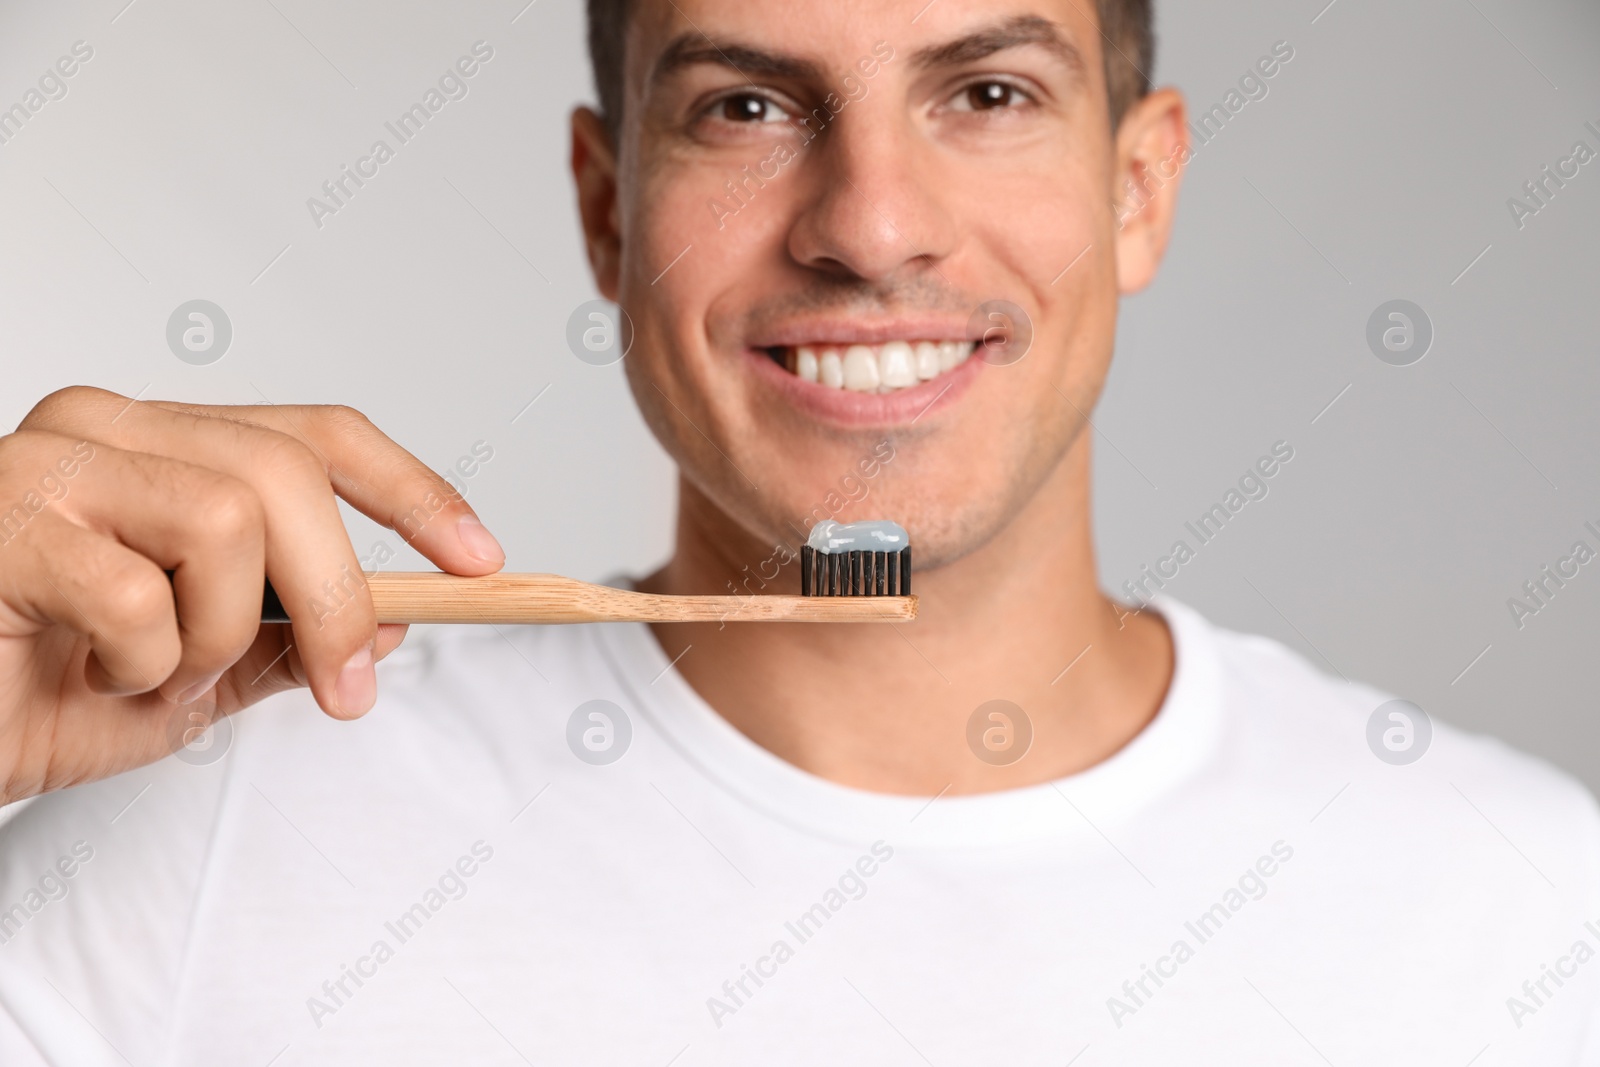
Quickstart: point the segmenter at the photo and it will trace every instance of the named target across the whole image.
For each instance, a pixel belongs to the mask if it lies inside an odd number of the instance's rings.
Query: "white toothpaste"
[[[846,524],[831,520],[825,520],[813,526],[807,541],[809,547],[821,553],[844,553],[858,551],[881,552],[897,552],[909,546],[908,532],[897,523],[884,520],[871,520]]]

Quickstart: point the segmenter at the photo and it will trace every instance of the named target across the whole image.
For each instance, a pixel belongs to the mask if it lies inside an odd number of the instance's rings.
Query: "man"
[[[0,1063],[85,1063],[1540,1063],[1600,1062],[1594,1017],[1600,978],[1600,843],[1593,800],[1563,776],[1362,687],[1328,680],[1274,643],[1219,631],[1176,602],[1118,606],[1094,587],[1087,422],[1111,357],[1118,298],[1152,279],[1172,223],[1186,128],[1179,96],[1149,89],[1150,13],[1138,0],[786,4],[699,0],[590,0],[601,110],[574,116],[572,156],[589,255],[601,291],[627,308],[636,334],[626,367],[642,412],[681,468],[677,549],[640,587],[666,593],[792,590],[796,540],[814,518],[895,518],[912,531],[922,618],[909,626],[644,625],[449,629],[392,657],[401,628],[377,625],[334,496],[401,531],[441,569],[479,576],[503,564],[495,541],[439,479],[349,409],[192,407],[74,389],[48,397],[0,447],[0,499],[27,501],[0,554],[0,776],[7,800],[39,795],[0,831]],[[263,572],[288,604],[293,627],[256,627]],[[212,729],[210,746],[182,747],[190,727],[303,685]],[[1005,346],[978,344],[1000,322]]]

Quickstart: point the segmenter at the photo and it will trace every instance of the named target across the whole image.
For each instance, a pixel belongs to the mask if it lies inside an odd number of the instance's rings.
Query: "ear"
[[[1119,291],[1125,294],[1135,293],[1150,283],[1159,267],[1170,236],[1182,174],[1191,157],[1184,99],[1176,90],[1162,89],[1152,92],[1129,108],[1117,131],[1113,202],[1116,206],[1118,232],[1116,240]]]
[[[572,136],[571,165],[577,190],[579,207],[589,261],[598,289],[606,299],[615,301],[618,289],[621,233],[617,200],[617,166],[615,149],[604,121],[591,108],[581,107],[573,112],[571,123]]]

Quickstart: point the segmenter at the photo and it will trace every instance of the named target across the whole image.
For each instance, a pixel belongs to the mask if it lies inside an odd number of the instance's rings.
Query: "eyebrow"
[[[742,74],[801,80],[821,78],[821,72],[815,64],[798,58],[732,42],[719,44],[700,32],[686,32],[673,40],[657,58],[649,79],[652,83],[660,81],[684,69],[701,64],[713,64],[731,69]]]
[[[1040,46],[1064,62],[1078,74],[1083,74],[1086,68],[1081,52],[1061,31],[1057,24],[1040,16],[1018,16],[991,27],[973,32],[948,42],[923,48],[914,54],[912,62],[921,67],[954,66],[972,63],[1008,49],[1029,46]]]
[[[808,60],[735,42],[720,43],[698,31],[688,31],[674,38],[656,59],[648,81],[655,84],[687,68],[703,64],[722,66],[744,75],[803,80],[822,80],[822,69]],[[1080,74],[1086,70],[1081,51],[1066,38],[1056,24],[1040,16],[1019,16],[938,45],[925,47],[913,55],[913,63],[920,67],[955,66],[975,62],[1006,50],[1028,46],[1041,46]]]

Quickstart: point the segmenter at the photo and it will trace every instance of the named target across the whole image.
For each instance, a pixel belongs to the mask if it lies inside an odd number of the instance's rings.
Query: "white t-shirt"
[[[409,644],[381,668],[379,706],[356,724],[327,720],[302,693],[282,695],[234,719],[232,743],[213,748],[31,802],[0,829],[0,1064],[175,1065],[425,1064],[1075,1064],[1468,1065],[1600,1063],[1600,824],[1593,799],[1571,780],[1502,746],[1436,725],[1420,761],[1391,766],[1368,743],[1369,719],[1386,696],[1324,677],[1274,642],[1218,630],[1179,603],[1160,603],[1178,646],[1176,677],[1159,715],[1122,752],[1086,772],[1038,787],[972,797],[910,798],[857,792],[798,771],[740,735],[686,686],[643,625],[446,629]]]

